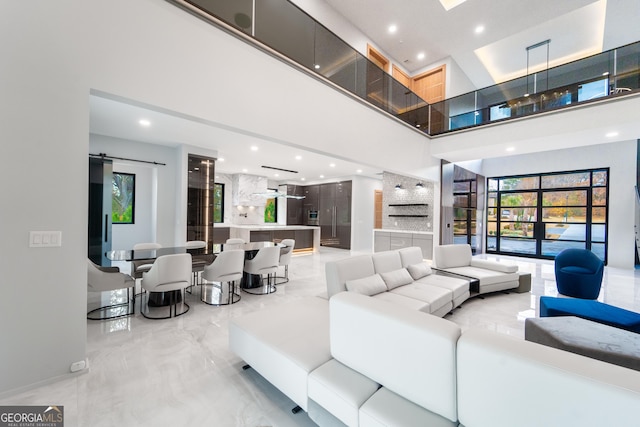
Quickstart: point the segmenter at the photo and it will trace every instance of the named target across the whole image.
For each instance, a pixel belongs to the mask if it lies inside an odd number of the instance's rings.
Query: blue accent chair
[[[593,300],[566,298],[558,298],[547,296],[540,296],[540,317],[574,316],[615,327],[637,333],[640,333],[640,313],[630,311]]]
[[[588,299],[596,299],[600,292],[604,269],[604,265],[603,261],[590,251],[585,249],[565,249],[556,256],[555,261],[555,275],[558,292],[563,295],[579,298]]]

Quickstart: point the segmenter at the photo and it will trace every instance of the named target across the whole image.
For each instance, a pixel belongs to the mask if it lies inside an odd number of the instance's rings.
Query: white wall
[[[354,176],[352,179],[352,210],[351,223],[352,231],[351,250],[356,251],[373,252],[373,230],[375,223],[374,213],[375,211],[375,190],[382,190],[382,181],[370,178]]]
[[[90,134],[89,153],[105,153],[110,156],[164,163],[166,165],[150,165],[128,162],[128,166],[134,173],[149,174],[150,181],[143,187],[137,187],[136,202],[136,227],[122,225],[113,227],[114,239],[113,249],[131,249],[131,243],[146,242],[157,242],[164,246],[172,246],[176,243],[175,230],[178,223],[176,198],[178,194],[176,185],[179,174],[179,153],[178,148],[132,141]],[[148,201],[150,210],[145,210],[142,204]],[[119,169],[116,165],[125,163],[121,161],[114,164],[115,172]],[[146,216],[139,217],[138,212]],[[138,200],[139,196],[144,200]]]
[[[113,172],[127,173],[135,175],[134,206],[134,224],[112,224],[112,250],[122,250],[131,249],[134,244],[142,242],[156,242],[156,220],[157,206],[155,205],[157,198],[155,181],[156,177],[155,168],[113,161]]]
[[[0,176],[7,185],[2,187],[3,204],[16,210],[2,209],[0,224],[0,267],[5,285],[0,310],[0,336],[4,337],[0,352],[0,392],[68,374],[70,364],[86,358],[86,298],[87,190],[89,134],[89,98],[92,89],[265,136],[290,145],[306,147],[372,165],[385,165],[390,170],[420,170],[427,146],[426,137],[331,88],[195,18],[167,2],[154,0],[60,0],[54,1],[0,1],[0,54],[2,65],[0,116]],[[62,230],[62,247],[47,249],[28,248],[29,230]],[[179,219],[175,213],[172,220],[157,224],[157,241],[168,245],[180,236],[165,234],[166,230],[178,230]],[[175,194],[179,178],[165,188],[158,183],[158,209],[165,205],[164,194]],[[331,126],[318,126],[319,117]]]
[[[635,239],[634,234],[634,189],[636,178],[636,140],[615,143],[591,146],[568,150],[561,150],[516,156],[500,159],[485,159],[482,163],[481,174],[487,177],[504,176],[520,174],[551,172],[610,167],[609,192],[608,265],[613,267],[628,268],[634,268]]]

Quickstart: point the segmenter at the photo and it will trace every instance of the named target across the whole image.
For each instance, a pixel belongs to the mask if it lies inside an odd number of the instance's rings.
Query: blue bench
[[[633,332],[640,333],[640,313],[634,312],[599,302],[594,300],[559,298],[544,296],[540,296],[540,317],[570,316],[574,316],[604,324]]]

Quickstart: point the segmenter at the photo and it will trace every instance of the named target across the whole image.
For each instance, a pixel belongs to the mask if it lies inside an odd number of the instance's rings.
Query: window
[[[487,207],[487,252],[530,256],[553,259],[561,250],[568,248],[581,248],[590,250],[606,262],[607,242],[608,176],[608,169],[598,169],[533,175],[492,178],[488,180]]]
[[[135,175],[125,173],[113,172],[112,179],[112,224],[134,224],[135,215]]]
[[[214,223],[220,223],[224,222],[224,203],[225,185],[221,183],[214,183],[213,206],[214,210],[213,217]]]

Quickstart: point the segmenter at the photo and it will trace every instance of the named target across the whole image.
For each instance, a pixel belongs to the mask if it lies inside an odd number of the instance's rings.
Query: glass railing
[[[577,104],[599,100],[605,97],[629,94],[640,89],[640,41],[628,45],[532,74],[429,105],[431,120],[428,132],[431,136],[457,130],[573,106]]]
[[[214,18],[258,41],[314,73],[320,75],[347,91],[431,136],[568,107],[612,96],[619,96],[635,92],[640,88],[640,41],[599,54],[431,104],[427,103],[410,90],[288,0],[169,0],[180,5],[189,5],[203,14]]]
[[[391,76],[288,0],[263,0],[259,1],[247,0],[170,0],[179,5],[189,5],[203,13],[223,22],[253,38],[309,70],[324,77],[335,84],[369,103],[418,128],[428,130],[428,104],[409,89]]]

